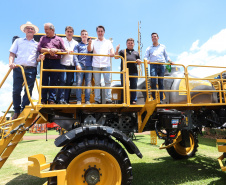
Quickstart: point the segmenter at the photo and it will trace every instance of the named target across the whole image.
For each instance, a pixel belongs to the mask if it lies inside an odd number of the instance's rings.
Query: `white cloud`
[[[12,101],[12,97],[13,81],[13,71],[11,71],[11,72],[6,80],[0,90],[0,112],[2,111],[6,111]],[[3,61],[0,61],[0,84],[7,73],[9,69],[8,64],[3,63]],[[32,99],[34,100],[38,100],[38,92],[37,88],[36,83],[35,84],[32,95]],[[21,94],[22,98],[24,94],[24,90],[22,90]],[[13,106],[12,106],[10,110],[13,110]]]
[[[201,48],[204,50],[209,51],[216,51],[217,53],[221,53],[226,51],[226,29],[221,30],[219,33],[218,33],[210,38],[207,42],[203,44]]]
[[[11,70],[11,72],[3,85],[0,90],[0,111],[5,111],[9,106],[12,101],[12,88],[13,80],[12,76],[13,72]],[[9,69],[8,64],[3,63],[3,61],[0,61],[0,81],[1,83],[3,79],[7,73]]]
[[[218,33],[207,40],[204,44],[199,47],[199,40],[196,40],[192,45],[190,49],[190,51],[186,51],[180,54],[177,58],[176,63],[186,65],[184,66],[191,65],[198,65],[213,66],[217,66],[226,67],[226,29],[223,29]],[[199,77],[203,77],[212,75],[220,72],[226,70],[226,68],[219,68],[221,69],[213,68],[188,68],[191,69],[189,73],[195,76]]]
[[[193,51],[201,49],[198,47],[199,41],[200,40],[196,40],[192,45],[190,49],[190,51]]]

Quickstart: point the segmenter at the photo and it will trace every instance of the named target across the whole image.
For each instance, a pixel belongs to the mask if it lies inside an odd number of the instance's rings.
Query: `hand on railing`
[[[69,54],[71,54],[75,51],[71,50],[66,49],[66,52]]]
[[[140,65],[142,61],[139,59],[136,60],[136,61],[138,65]]]
[[[111,56],[109,57],[114,57],[115,55],[116,54],[112,53],[107,55]]]
[[[170,60],[167,61],[171,64],[174,64],[174,62]]]
[[[18,68],[18,66],[14,63],[10,64],[9,65],[10,69]]]
[[[51,56],[54,56],[58,51],[58,49],[54,48],[53,48],[49,49],[48,53],[49,52]]]
[[[41,62],[40,61],[45,59],[45,55],[44,54],[40,54],[37,59],[37,62]]]

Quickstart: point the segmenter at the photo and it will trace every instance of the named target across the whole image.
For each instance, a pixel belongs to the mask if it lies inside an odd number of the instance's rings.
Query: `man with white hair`
[[[38,51],[42,53],[47,52],[51,53],[45,56],[45,59],[43,65],[43,69],[59,69],[61,68],[60,63],[61,55],[55,54],[58,52],[65,52],[64,42],[63,42],[62,38],[59,37],[55,35],[55,28],[53,24],[51,23],[46,23],[45,25],[44,23],[44,28],[46,35],[41,37],[38,46]],[[43,76],[42,83],[43,86],[54,86],[58,85],[59,73],[57,72],[43,72]],[[51,88],[49,89],[44,88],[43,90],[42,88],[42,104],[46,104],[48,100],[49,105],[50,104],[55,104],[56,98],[56,89]],[[49,93],[49,97],[47,97],[47,93]]]
[[[20,30],[26,34],[26,38],[17,38],[13,43],[9,51],[10,51],[9,60],[9,67],[14,70],[13,71],[13,103],[14,109],[15,111],[13,116],[12,119],[16,119],[19,115],[21,111],[25,108],[26,105],[29,105],[29,100],[27,96],[26,89],[25,91],[21,105],[21,97],[22,85],[24,81],[21,71],[21,69],[16,65],[21,65],[24,69],[25,74],[30,94],[31,96],[37,72],[37,62],[41,60],[41,59],[44,60],[44,55],[38,55],[37,51],[37,47],[38,43],[33,38],[34,34],[38,32],[39,31],[38,27],[34,25],[30,22],[26,22],[28,23],[21,25]]]

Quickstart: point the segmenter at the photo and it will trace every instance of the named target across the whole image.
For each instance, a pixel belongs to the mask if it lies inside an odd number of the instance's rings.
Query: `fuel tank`
[[[218,102],[217,93],[213,92],[191,92],[191,102],[194,103],[216,103]],[[187,92],[164,92],[164,98],[163,103],[168,104],[180,104],[187,103]],[[167,90],[186,90],[186,86],[185,79],[164,79],[164,89]],[[210,81],[206,80],[189,80],[189,84],[190,90],[201,90],[199,91],[206,90],[215,90],[214,86],[212,85]],[[170,73],[166,70],[164,76],[173,77],[184,77],[184,74],[179,70],[180,69],[175,67],[173,68],[172,66],[172,69]],[[144,92],[138,92],[137,95],[137,103],[144,103],[146,99],[146,93]],[[142,78],[138,80],[138,89],[145,89],[146,87],[144,78]],[[188,75],[190,76],[188,77],[194,78],[196,77]]]

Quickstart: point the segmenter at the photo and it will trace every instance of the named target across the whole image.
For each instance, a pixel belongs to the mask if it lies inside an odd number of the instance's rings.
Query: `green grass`
[[[129,155],[132,162],[133,171],[134,179],[133,184],[137,185],[160,184],[184,184],[188,185],[193,184],[204,184],[202,185],[211,184],[225,184],[226,180],[226,173],[221,171],[218,163],[217,158],[221,155],[218,151],[216,147],[216,141],[209,139],[199,138],[199,146],[197,154],[195,157],[185,160],[174,160],[168,155],[167,151],[163,150],[159,150],[159,146],[163,140],[159,140],[157,146],[153,146],[148,143],[150,136],[147,135],[137,136],[138,139],[136,143],[144,156],[142,160],[133,155]]]
[[[28,132],[24,135],[27,136],[35,136],[46,135],[46,133],[30,133]],[[51,129],[53,130],[48,130],[47,133],[47,135],[59,135],[59,132],[55,131],[57,130]]]
[[[133,185],[147,185],[151,184],[156,185],[166,185],[181,184],[185,185],[196,184],[210,185],[214,184],[218,185],[225,184],[226,180],[226,173],[221,171],[217,159],[222,154],[217,151],[215,140],[203,138],[199,138],[199,148],[196,156],[187,160],[173,160],[168,154],[166,150],[159,150],[159,146],[163,140],[159,140],[157,146],[150,145],[150,135],[138,135],[135,143],[138,147],[143,155],[143,159],[138,158],[136,155],[129,155],[133,169],[133,177],[134,175]],[[32,141],[22,141],[17,147],[6,163],[0,171],[0,184],[3,185],[42,185],[47,179],[39,179],[39,178],[27,175],[27,157],[36,154],[42,153],[47,157],[47,162],[51,162],[60,149],[54,146],[54,140],[34,140]]]

